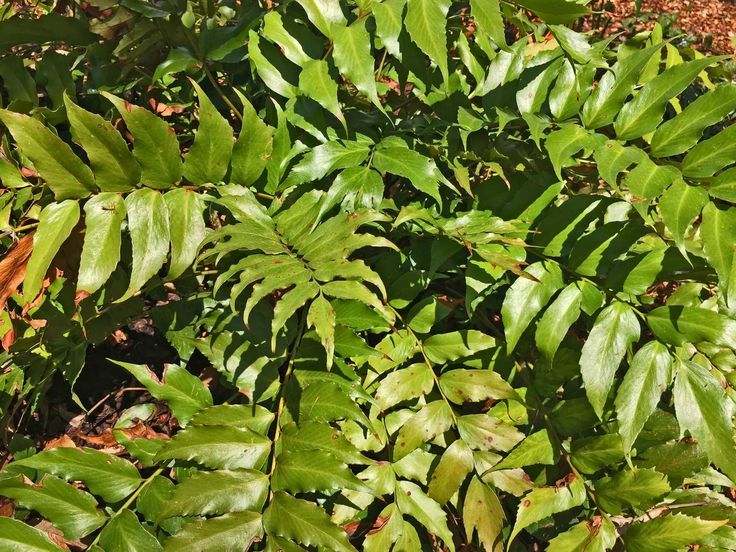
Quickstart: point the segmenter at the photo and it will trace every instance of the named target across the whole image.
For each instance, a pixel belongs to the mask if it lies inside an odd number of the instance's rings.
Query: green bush
[[[170,1],[100,0],[16,12],[10,3],[0,9],[0,70],[5,108],[0,111],[0,222],[6,255],[0,265],[3,353],[0,357],[0,413],[10,461],[0,473],[0,495],[14,501],[14,515],[0,518],[1,550],[60,550],[63,543],[104,551],[480,550],[643,551],[736,550],[734,391],[736,360],[736,240],[736,88],[721,59],[674,47],[657,33],[603,42],[565,27],[589,11],[583,4],[562,0],[424,0]],[[126,371],[149,392],[109,429],[114,448],[58,447],[38,452],[22,428],[34,412],[43,419],[49,388],[64,389],[85,410],[100,398],[75,395],[75,384],[83,368],[103,382],[115,369]],[[135,320],[146,320],[177,352],[162,374],[103,347],[113,332]],[[167,408],[176,419],[170,440],[146,424]],[[100,351],[111,351],[111,362],[99,364]]]

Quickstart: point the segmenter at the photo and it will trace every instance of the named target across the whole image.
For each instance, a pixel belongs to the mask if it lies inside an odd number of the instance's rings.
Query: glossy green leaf
[[[193,521],[185,524],[181,530],[165,541],[163,550],[173,552],[193,552],[205,550],[216,550],[224,552],[236,552],[247,549],[260,539],[263,534],[263,528],[261,515],[255,512],[245,511],[247,512],[231,513],[221,516],[200,521]]]
[[[405,27],[411,38],[417,45],[441,71],[444,82],[448,81],[448,70],[446,36],[446,17],[451,3],[445,0],[408,0],[405,21]]]
[[[342,461],[327,452],[311,450],[313,451],[282,451],[277,457],[276,466],[272,476],[271,484],[273,489],[289,491],[295,494],[318,491],[329,493],[344,489],[351,489],[369,492],[370,488],[357,478]]]
[[[125,204],[128,215],[128,230],[131,236],[132,248],[132,266],[129,285],[125,296],[129,296],[141,289],[159,270],[166,260],[169,251],[170,235],[170,224],[166,203],[162,194],[149,188],[145,188],[134,191],[126,197]]]
[[[143,527],[134,513],[127,509],[122,511],[107,524],[100,535],[99,542],[101,547],[107,552],[154,552],[164,550],[154,535]]]
[[[582,293],[579,287],[574,284],[569,284],[556,298],[545,311],[538,323],[535,336],[535,341],[539,349],[547,358],[552,359],[570,328],[579,317],[581,313]]]
[[[423,350],[427,357],[431,362],[444,364],[495,347],[496,343],[495,339],[477,330],[464,330],[442,334],[435,334],[423,341]]]
[[[677,179],[661,197],[659,201],[659,208],[663,221],[680,251],[685,253],[685,238],[690,227],[708,201],[708,194],[701,188],[687,185],[683,179]]]
[[[246,186],[255,182],[264,170],[270,158],[273,146],[273,131],[258,116],[254,108],[244,96],[240,95],[241,102],[243,106],[243,120],[241,130],[237,140],[233,146],[232,155],[232,168],[230,178],[231,182]]]
[[[82,160],[73,153],[72,149],[55,134],[35,118],[5,110],[0,110],[0,120],[8,129],[10,133],[22,151],[31,161],[55,196],[57,200],[74,199],[86,197],[97,189],[92,171]]]
[[[142,107],[133,105],[126,101],[106,92],[101,93],[112,103],[120,114],[134,139],[133,154],[141,167],[141,181],[143,185],[155,188],[168,188],[179,182],[182,176],[182,163],[179,152],[179,145],[176,135],[164,120]]]
[[[397,434],[394,449],[393,457],[396,462],[426,442],[430,441],[448,430],[454,423],[453,414],[447,403],[442,400],[437,400],[426,405],[406,421]]]
[[[718,171],[736,161],[736,126],[732,125],[710,138],[701,142],[689,150],[682,163],[682,171],[684,175],[693,178],[703,178],[712,176]]]
[[[334,48],[333,55],[334,62],[341,74],[346,76],[354,85],[362,93],[376,106],[381,105],[378,98],[374,73],[374,62],[371,52],[370,36],[366,30],[364,21],[360,19],[347,26],[337,25],[332,26],[331,36]]]
[[[168,214],[171,249],[169,268],[167,279],[174,279],[181,275],[194,261],[199,247],[206,235],[207,231],[203,214],[205,206],[200,195],[190,190],[183,188],[178,188],[164,194],[164,200]]]
[[[0,546],[9,551],[36,552],[58,552],[64,550],[51,541],[49,537],[42,532],[20,521],[4,516],[0,518]]]
[[[439,381],[440,388],[449,400],[457,404],[462,404],[466,402],[478,402],[490,400],[519,399],[518,394],[499,374],[490,370],[480,370],[454,369],[443,373]]]
[[[344,119],[338,100],[338,85],[332,78],[329,73],[329,66],[325,60],[310,60],[304,63],[299,78],[299,88],[302,93],[316,101],[324,108],[340,120]]]
[[[121,256],[121,228],[126,216],[125,204],[120,195],[112,193],[102,193],[96,195],[85,203],[84,209],[85,233],[84,244],[82,249],[77,286],[77,291],[86,292],[92,294],[101,288],[106,282],[117,266]]]
[[[614,383],[615,375],[629,347],[639,339],[640,333],[640,327],[638,319],[630,307],[620,302],[614,302],[598,315],[591,331],[583,347],[580,360],[580,365],[587,396],[597,415],[601,418],[608,398],[609,393]]]
[[[679,513],[666,516],[647,521],[634,523],[627,532],[625,539],[627,550],[634,552],[669,552],[686,546],[690,544],[696,544],[704,537],[710,534],[725,523],[724,521],[712,521],[689,516]]]
[[[657,499],[668,493],[671,489],[666,476],[653,470],[652,469],[639,469],[622,471],[611,477],[606,477],[596,481],[596,496],[601,506],[607,513],[616,515],[621,513],[625,508],[630,507],[640,510],[645,510],[656,503]]]
[[[474,476],[467,491],[463,508],[463,520],[465,531],[469,538],[476,532],[480,542],[486,550],[496,550],[496,545],[504,525],[505,513],[496,493],[478,478]]]

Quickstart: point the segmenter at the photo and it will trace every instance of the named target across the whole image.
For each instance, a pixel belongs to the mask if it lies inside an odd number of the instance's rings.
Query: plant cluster
[[[584,2],[560,0],[396,0],[188,1],[93,0],[0,8],[0,70],[4,108],[0,110],[0,231],[5,254],[0,264],[0,417],[9,460],[0,473],[0,549],[27,551],[295,551],[546,550],[553,552],[624,550],[635,552],[736,549],[736,444],[734,434],[736,355],[736,124],[736,88],[722,58],[677,48],[657,32],[600,41],[569,26],[589,11]],[[39,452],[23,430],[30,417],[43,419],[49,390],[66,385],[79,407],[88,408],[97,400],[75,394],[82,370],[104,380],[116,368],[148,390],[107,429],[107,447],[80,446],[67,438]],[[119,328],[142,319],[164,337],[176,354],[163,368],[131,362],[105,345]],[[175,417],[166,433],[151,422],[164,411]],[[92,361],[100,350],[112,351],[107,363]]]

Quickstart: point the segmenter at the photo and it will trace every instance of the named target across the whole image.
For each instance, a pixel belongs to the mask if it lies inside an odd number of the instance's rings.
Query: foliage
[[[0,494],[16,504],[13,517],[0,517],[0,544],[13,550],[59,550],[69,542],[90,550],[539,550],[682,550],[736,549],[734,403],[736,286],[733,267],[736,220],[736,88],[720,59],[676,48],[655,34],[601,43],[566,26],[589,11],[580,1],[309,0],[275,3],[97,0],[33,14],[0,9],[0,75],[3,85],[0,217],[6,254],[0,266],[3,345],[0,408],[11,461],[0,474]],[[48,389],[64,382],[81,408],[93,404],[73,393],[81,370],[111,370],[115,365],[148,389],[148,399],[125,412],[109,431],[114,446],[35,449],[22,434],[22,420],[43,407]],[[116,329],[140,319],[149,320],[177,352],[163,373],[119,356],[101,368],[90,360]],[[167,408],[177,420],[173,436],[155,432],[146,422]]]

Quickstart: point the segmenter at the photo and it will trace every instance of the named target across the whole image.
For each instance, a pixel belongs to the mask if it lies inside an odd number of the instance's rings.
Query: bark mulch
[[[723,54],[736,54],[736,0],[643,0],[641,12],[637,18],[635,3],[631,0],[611,0],[608,7],[613,9],[608,15],[611,19],[603,31],[606,36],[613,33],[637,31],[649,28],[658,20],[665,28],[669,27],[669,36],[683,32],[696,41],[692,45],[700,50]]]

